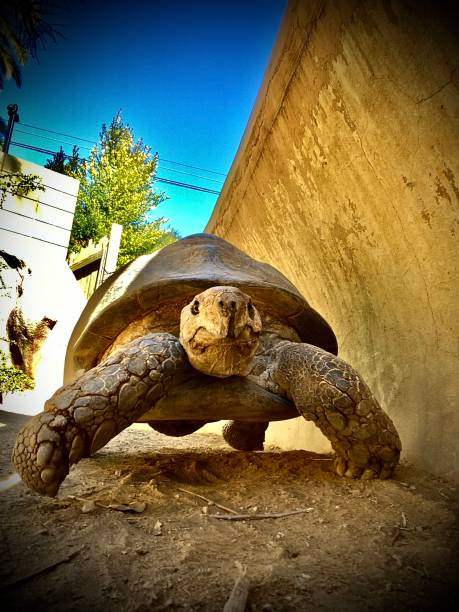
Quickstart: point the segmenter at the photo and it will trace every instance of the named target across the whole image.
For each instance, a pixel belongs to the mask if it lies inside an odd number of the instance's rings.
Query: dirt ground
[[[246,611],[317,611],[458,610],[459,538],[457,486],[402,463],[393,480],[364,482],[341,479],[332,473],[330,457],[301,451],[283,452],[272,447],[263,452],[247,453],[230,450],[218,435],[197,433],[178,439],[163,436],[140,424],[127,429],[92,458],[75,465],[56,499],[42,498],[11,478],[10,453],[14,438],[25,417],[0,411],[0,510],[1,532],[0,597],[3,610],[95,611],[200,610],[222,610],[238,575],[237,561],[246,567],[249,589]],[[226,521],[211,516],[231,514],[191,493],[197,494],[253,519]],[[277,518],[254,519],[261,514],[285,512],[304,509],[304,513]]]

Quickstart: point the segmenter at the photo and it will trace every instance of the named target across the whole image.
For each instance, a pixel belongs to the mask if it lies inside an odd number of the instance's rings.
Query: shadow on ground
[[[12,475],[9,458],[15,434],[24,418],[0,411],[0,466],[1,470],[0,495],[1,546],[0,597],[9,610],[133,610],[222,610],[237,575],[236,561],[246,566],[250,584],[247,611],[338,610],[342,611],[439,610],[457,607],[458,550],[457,493],[455,485],[404,464],[398,468],[395,479],[388,481],[347,481],[334,475],[330,457],[302,451],[281,452],[273,447],[262,453],[232,452],[216,434],[193,434],[184,438],[167,438],[140,424],[127,429],[97,454],[74,467],[56,499],[44,498],[5,478]],[[229,513],[218,506],[252,517],[244,520],[222,520],[211,515]],[[257,520],[259,514],[282,513],[304,509],[302,514]]]

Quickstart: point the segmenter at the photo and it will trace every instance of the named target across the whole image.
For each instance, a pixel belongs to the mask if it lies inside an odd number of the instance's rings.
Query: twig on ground
[[[394,545],[396,542],[401,536],[401,531],[399,527],[395,527],[395,532],[392,538],[391,545]]]
[[[407,569],[420,575],[424,575],[425,577],[425,573],[422,571],[412,566],[407,566]]]
[[[236,511],[232,509],[217,503],[214,501],[204,496],[189,490],[181,488],[176,489],[182,492],[183,492],[201,499],[209,504],[217,507],[223,510],[232,514],[237,515]]]
[[[216,514],[207,515],[211,518],[235,521],[252,520],[275,519],[285,517],[302,513],[306,513],[311,512],[314,508],[308,508],[304,509],[277,513],[244,514],[234,514],[230,515]]]
[[[11,587],[20,585],[37,576],[56,568],[57,567],[62,564],[70,561],[79,554],[80,550],[76,550],[55,562],[32,572],[26,575],[11,581],[7,583],[0,586],[0,590],[6,589]]]
[[[305,460],[308,461],[332,461],[335,459],[332,457],[321,457],[317,458],[311,457],[309,457]]]
[[[98,507],[106,509],[114,510],[126,513],[142,513],[146,508],[146,502],[133,501],[128,504],[115,503],[105,504],[97,499],[93,500],[70,495],[67,498],[78,501],[83,502],[82,512],[86,513],[94,511]]]
[[[230,595],[223,609],[223,612],[244,612],[246,606],[249,588],[249,581],[246,574],[246,567],[242,565],[239,561],[236,561],[236,567],[238,568],[239,574],[236,580]]]

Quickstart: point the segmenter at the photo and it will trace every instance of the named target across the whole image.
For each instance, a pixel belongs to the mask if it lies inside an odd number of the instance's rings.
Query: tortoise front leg
[[[386,478],[391,476],[399,460],[401,448],[400,439],[392,421],[382,409],[366,384],[356,370],[339,358],[312,345],[289,342],[282,342],[271,351],[272,360],[266,371],[260,376],[260,383],[280,393],[284,392],[294,403],[301,415],[315,423],[329,440],[336,454],[335,468],[339,475],[354,478]]]
[[[167,332],[149,335],[129,343],[106,361],[93,368],[71,384],[62,387],[45,403],[45,411],[31,418],[18,434],[12,457],[13,463],[22,479],[29,487],[42,494],[55,496],[71,465],[99,450],[111,439],[146,412],[182,374],[190,368],[187,357],[177,338]]]

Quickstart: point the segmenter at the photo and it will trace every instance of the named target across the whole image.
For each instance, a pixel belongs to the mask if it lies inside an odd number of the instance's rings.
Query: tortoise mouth
[[[199,327],[188,342],[189,347],[194,351],[202,353],[208,349],[215,346],[233,348],[234,352],[243,353],[250,352],[254,345],[258,345],[259,333],[253,331],[252,327],[246,326],[242,332],[237,338],[231,335],[223,336],[216,335],[209,331],[204,327]]]
[[[219,377],[225,377],[235,375],[243,375],[247,373],[253,357],[257,351],[259,340],[259,333],[246,326],[238,338],[226,336],[222,337],[213,334],[203,327],[198,328],[193,336],[186,344],[185,349],[191,364],[198,370],[206,374]]]

